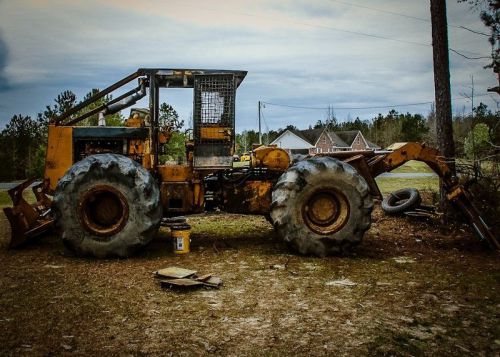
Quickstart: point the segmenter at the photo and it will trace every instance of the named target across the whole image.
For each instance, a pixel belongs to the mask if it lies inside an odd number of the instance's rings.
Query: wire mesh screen
[[[195,92],[194,113],[194,125],[195,129],[204,126],[220,125],[221,126],[234,127],[235,91],[235,86],[234,75],[219,75],[199,75],[195,77],[195,84],[194,88]]]
[[[218,92],[201,91],[201,109],[200,107],[201,114],[200,116],[202,124],[218,124],[222,122],[223,117],[224,113],[224,109],[225,97]]]
[[[195,147],[195,158],[224,157],[222,161],[230,161],[228,157],[232,158],[234,143],[235,105],[235,97],[236,87],[234,75],[230,74],[216,74],[212,75],[197,75],[194,79],[194,98],[193,123]],[[209,160],[194,160],[202,166],[213,166],[215,167],[226,166],[229,164],[206,165],[202,165],[201,162],[215,162],[217,159]]]

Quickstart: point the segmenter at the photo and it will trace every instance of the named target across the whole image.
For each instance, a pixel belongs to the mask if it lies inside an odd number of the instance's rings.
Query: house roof
[[[379,149],[379,146],[367,140],[366,139],[359,130],[345,131],[337,131],[335,132],[322,128],[317,129],[294,130],[287,129],[280,133],[277,139],[274,140],[273,143],[277,141],[282,135],[288,131],[305,141],[314,147],[318,141],[323,132],[327,131],[326,132],[332,141],[334,146],[341,148],[341,147],[346,148],[350,147],[358,134],[360,134],[370,149]]]
[[[307,138],[306,138],[298,131],[287,129],[283,129],[279,134],[270,144],[277,144],[280,140],[280,139],[284,137],[286,133],[290,133],[291,135],[295,136],[305,143],[306,144],[313,146],[315,145],[310,144],[310,143]]]
[[[310,143],[313,147],[314,146],[325,129],[323,128],[319,129],[296,130],[291,130],[291,132]]]
[[[334,145],[338,147],[349,147],[349,145],[340,138],[336,133],[332,131],[328,131],[328,133]]]
[[[376,144],[369,141],[370,140],[365,139],[366,143],[367,143],[369,148],[372,149],[381,149],[381,147]]]
[[[353,131],[338,131],[336,132],[337,136],[341,138],[347,145],[345,146],[351,146],[354,140],[360,131],[356,130],[351,130]]]

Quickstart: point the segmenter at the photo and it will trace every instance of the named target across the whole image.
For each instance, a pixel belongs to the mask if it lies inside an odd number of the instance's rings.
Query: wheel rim
[[[333,189],[317,191],[310,195],[302,209],[302,215],[306,225],[312,230],[318,234],[327,235],[337,232],[346,224],[349,216],[349,204],[345,195],[338,191]]]
[[[129,208],[126,199],[122,193],[111,186],[107,185],[98,185],[85,192],[81,197],[78,208],[81,221],[85,229],[94,234],[100,236],[110,236],[115,234],[122,230],[128,220]]]

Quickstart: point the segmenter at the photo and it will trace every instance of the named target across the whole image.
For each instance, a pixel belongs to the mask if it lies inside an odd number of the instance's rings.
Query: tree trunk
[[[447,27],[446,4],[446,0],[430,0],[431,19],[432,25],[433,55],[434,73],[436,112],[436,128],[438,148],[449,163],[453,174],[455,174],[455,165],[454,160],[455,154],[455,150],[453,138],[452,119],[450,84],[449,62],[448,41]]]

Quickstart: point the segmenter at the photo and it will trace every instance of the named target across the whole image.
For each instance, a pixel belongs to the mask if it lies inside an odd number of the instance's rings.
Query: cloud
[[[156,0],[111,0],[104,2],[93,0],[18,0],[0,3],[0,82],[10,86],[0,97],[0,120],[22,111],[32,115],[51,102],[56,95],[66,89],[74,91],[80,98],[93,87],[103,88],[141,67],[226,68],[248,70],[249,74],[238,92],[238,128],[255,127],[258,100],[315,107],[319,106],[350,107],[377,106],[433,100],[432,47],[373,38],[344,31],[367,33],[408,41],[431,43],[430,24],[349,5],[347,1],[311,0],[278,0],[232,1],[216,0],[202,4],[193,0],[172,0],[167,2]],[[470,74],[474,74],[477,91],[495,84],[495,77],[480,64],[451,55],[451,76],[453,95],[457,96],[470,82]],[[303,127],[325,118],[323,111],[292,110],[269,106],[264,111],[270,127],[275,129],[290,123]],[[376,5],[367,0],[360,0],[356,3],[429,19],[428,2],[389,0],[379,1]],[[450,28],[450,47],[489,54],[489,45],[481,37],[455,28]],[[448,2],[449,22],[481,30],[482,25],[476,14],[470,13],[467,6]],[[165,90],[164,100],[171,102],[186,120],[193,106],[190,92]],[[348,114],[369,120],[381,110],[337,110],[338,116],[345,118]],[[407,107],[400,109],[424,113],[428,107]]]
[[[8,87],[8,83],[7,78],[5,72],[5,68],[7,67],[8,55],[8,49],[2,35],[2,32],[0,30],[0,92],[4,91]]]

